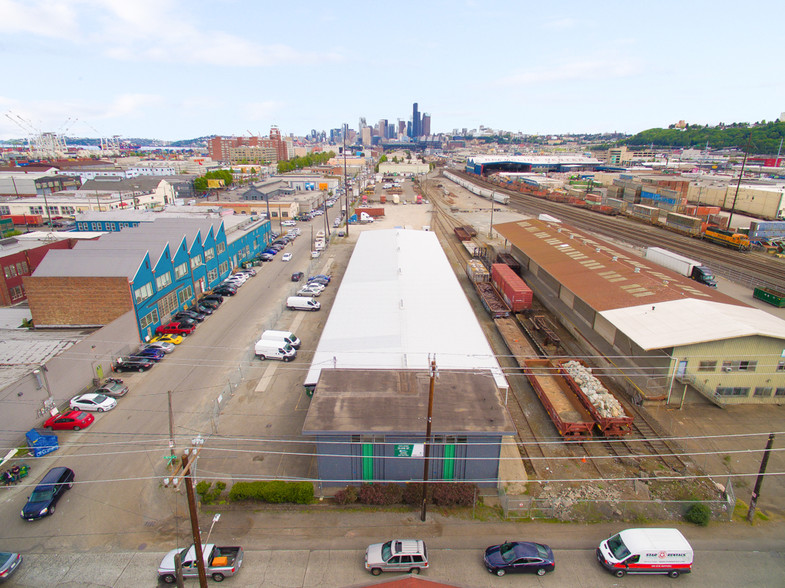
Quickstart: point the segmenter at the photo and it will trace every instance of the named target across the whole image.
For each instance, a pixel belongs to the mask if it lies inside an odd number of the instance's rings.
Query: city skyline
[[[751,6],[722,6],[702,0],[685,4],[664,0],[656,9],[612,1],[598,8],[572,0],[551,8],[536,3],[405,1],[389,6],[303,3],[292,8],[227,0],[212,2],[89,0],[0,0],[0,30],[3,34],[6,75],[0,101],[3,112],[26,121],[22,126],[0,116],[0,139],[25,138],[28,128],[83,137],[144,137],[173,141],[209,135],[266,135],[272,125],[286,135],[307,135],[312,129],[327,131],[363,117],[370,121],[410,121],[412,103],[422,104],[433,118],[430,133],[450,133],[453,129],[486,127],[530,134],[636,132],[685,120],[693,125],[774,120],[784,109],[785,82],[776,62],[780,4],[766,0]],[[381,31],[371,23],[389,22]]]

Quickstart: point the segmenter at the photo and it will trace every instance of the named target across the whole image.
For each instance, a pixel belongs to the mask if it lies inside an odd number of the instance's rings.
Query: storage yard
[[[714,483],[727,481],[705,477],[701,466],[693,460],[652,416],[652,410],[630,404],[624,395],[599,381],[598,386],[584,361],[576,359],[584,354],[573,338],[534,299],[531,311],[525,314],[504,313],[506,309],[489,310],[492,294],[487,292],[477,298],[487,312],[486,333],[500,354],[512,354],[503,364],[511,385],[511,396],[508,408],[519,431],[519,448],[531,477],[541,480],[573,480],[555,485],[570,487],[579,497],[592,495],[593,483],[581,484],[578,479],[673,477],[674,481],[648,484],[646,489],[632,482],[618,484],[623,496],[675,500],[696,496],[722,501],[722,489]],[[458,193],[445,184],[439,190],[432,179],[426,192],[435,206],[433,226],[442,236],[442,244],[452,257],[454,266],[461,267],[476,292],[479,283],[488,284],[488,261],[469,260],[474,250],[481,255],[490,255],[482,244],[488,241],[483,234],[471,241],[467,239],[465,219],[472,206],[462,202]],[[749,270],[754,279],[779,279],[783,268],[759,252],[735,253],[688,237],[683,247],[695,257],[693,245],[700,245],[701,258],[722,260],[725,264],[716,272],[728,275]],[[633,226],[623,235],[646,235],[647,243],[678,250],[683,237],[639,228],[634,221],[590,215],[592,230],[607,231],[618,238],[618,220]],[[529,207],[565,218],[562,207],[550,209],[539,199]],[[531,486],[532,495],[553,496],[553,484]],[[503,223],[510,216],[506,208],[495,211]],[[555,436],[580,442],[553,443]],[[504,303],[498,288],[491,288],[498,301]],[[510,208],[518,208],[515,194],[511,194]],[[727,263],[737,255],[742,256],[733,268]],[[681,480],[684,476],[696,478],[687,484]],[[575,222],[588,222],[576,215]],[[712,270],[718,266],[711,260]]]

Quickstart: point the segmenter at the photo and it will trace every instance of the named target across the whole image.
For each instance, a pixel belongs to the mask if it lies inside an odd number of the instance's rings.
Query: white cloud
[[[25,0],[19,2],[12,0],[0,0],[0,32],[7,34],[31,34],[47,37],[66,39],[71,38],[78,34],[77,15],[72,2],[67,1]]]
[[[574,18],[565,18],[561,19],[557,19],[545,22],[540,27],[545,30],[560,31],[575,29],[579,25],[579,21]]]
[[[628,77],[638,74],[642,68],[636,61],[628,59],[594,59],[574,61],[551,66],[542,66],[535,69],[517,72],[499,79],[495,84],[504,87],[514,87],[544,83],[573,82],[589,80],[603,80]]]
[[[227,66],[249,66],[300,65],[341,62],[344,58],[337,50],[305,52],[288,45],[276,43],[264,44],[213,28],[211,22],[195,23],[186,6],[172,0],[29,0],[21,2],[13,0],[0,0],[0,32],[11,34],[31,34],[47,38],[67,39],[97,54],[102,54],[117,60],[185,64],[207,64]]]

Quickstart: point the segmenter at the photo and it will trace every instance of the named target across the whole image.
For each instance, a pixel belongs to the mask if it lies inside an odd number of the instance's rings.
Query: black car
[[[72,469],[65,467],[56,467],[49,470],[33,491],[21,512],[21,518],[32,521],[54,513],[56,504],[66,490],[71,488],[75,477]]]
[[[311,277],[313,278],[309,278],[307,282],[308,284],[315,283],[319,284],[326,287],[329,283],[329,280],[324,280],[326,279],[315,277]]]
[[[223,296],[232,296],[236,295],[237,291],[236,289],[226,285],[221,286],[217,287],[213,290],[214,293],[219,294]]]
[[[206,316],[212,315],[215,308],[204,304],[205,303],[200,303],[194,307],[196,311]]]
[[[189,310],[182,310],[184,311],[179,311],[173,315],[173,320],[180,320],[184,318],[192,319],[197,322],[203,322],[206,317],[206,315],[197,311]]]
[[[184,316],[178,317],[173,317],[173,321],[177,323],[182,327],[192,328],[196,328],[198,324],[197,320]]]
[[[200,305],[213,311],[214,313],[223,301],[216,298],[205,298],[200,301]]]
[[[555,561],[553,553],[550,547],[546,545],[532,542],[518,542],[514,541],[488,547],[485,552],[484,563],[487,570],[501,577],[507,573],[535,573],[540,576],[555,569]]]
[[[116,360],[113,366],[113,371],[123,372],[124,371],[137,371],[141,372],[150,369],[155,363],[154,361],[148,358],[129,356],[131,357],[123,357]]]
[[[299,282],[304,276],[304,272],[294,272],[291,277],[291,281],[295,282]]]
[[[219,304],[223,302],[223,296],[216,294],[212,293],[214,294],[207,294],[200,299],[199,304],[204,303],[204,301],[217,301]]]

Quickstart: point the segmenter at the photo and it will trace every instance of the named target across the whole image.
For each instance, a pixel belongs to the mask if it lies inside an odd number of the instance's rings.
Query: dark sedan
[[[184,311],[179,311],[173,315],[173,320],[181,320],[187,318],[193,320],[197,322],[203,322],[207,315],[197,311],[189,310],[182,310]]]
[[[31,521],[54,514],[56,504],[66,490],[71,488],[75,477],[72,469],[65,467],[56,467],[49,470],[32,492],[21,512],[21,517],[26,520]]]
[[[121,372],[124,371],[137,371],[141,372],[149,369],[156,363],[148,358],[132,357],[126,357],[124,358],[117,358],[112,370]]]
[[[203,298],[200,302],[200,306],[211,309],[213,313],[215,312],[222,302],[222,300],[218,300],[218,295],[214,298]]]
[[[549,546],[532,542],[505,542],[505,543],[488,547],[485,552],[484,559],[484,565],[489,572],[501,576],[510,573],[534,573],[541,576],[555,569],[555,561],[553,553]]]
[[[163,359],[166,353],[162,350],[151,347],[144,347],[139,349],[136,353],[129,357],[132,358],[145,358],[157,362]]]
[[[233,296],[237,293],[236,289],[229,286],[221,286],[214,288],[213,292],[222,296]]]
[[[291,281],[295,282],[299,282],[304,276],[304,272],[294,272],[291,277]]]
[[[206,316],[212,315],[214,311],[214,307],[206,305],[202,303],[199,303],[195,308],[196,311]]]

